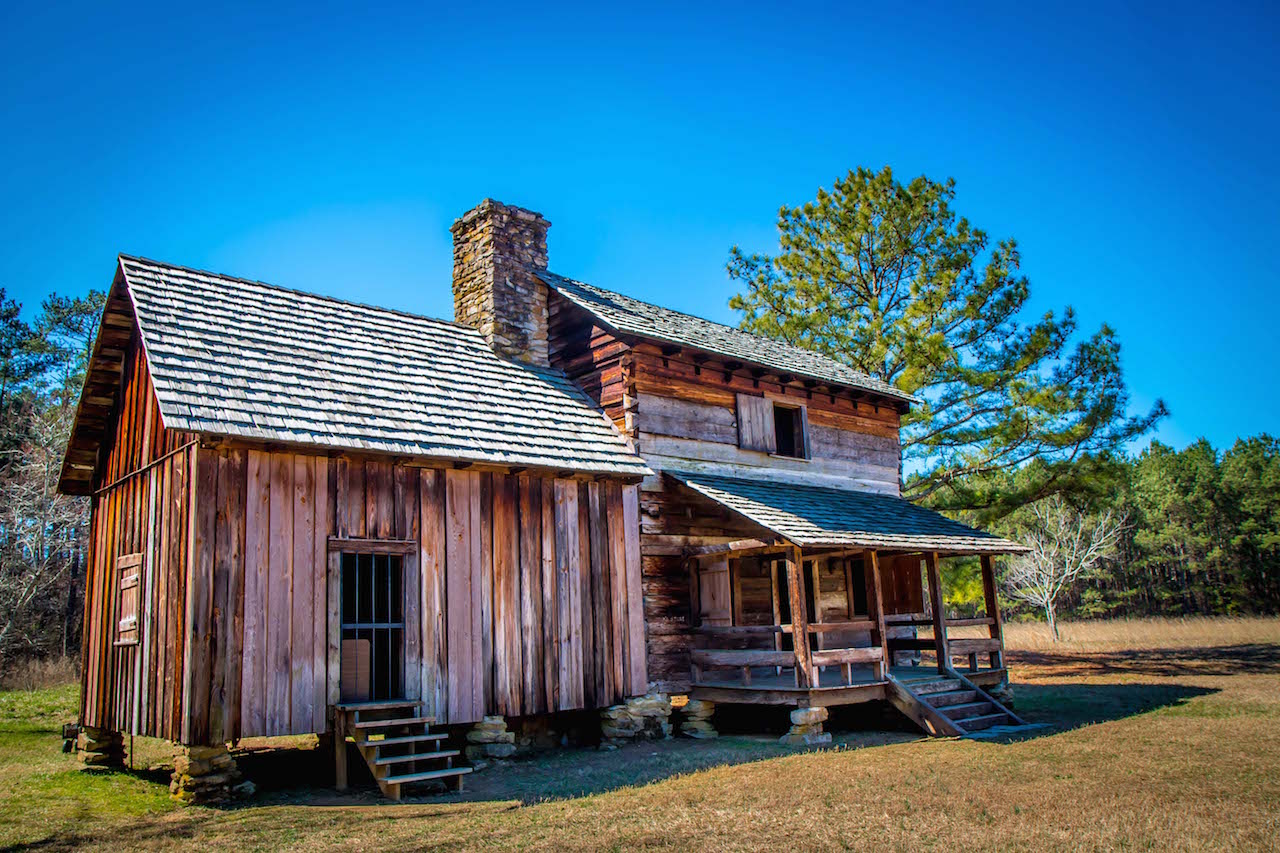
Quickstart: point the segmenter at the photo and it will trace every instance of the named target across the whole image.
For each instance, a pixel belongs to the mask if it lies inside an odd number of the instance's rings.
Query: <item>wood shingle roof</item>
[[[121,255],[121,273],[134,306],[165,426],[199,433],[290,444],[570,471],[642,476],[649,471],[615,427],[561,371],[498,358],[477,331],[461,325]]]
[[[1010,553],[1026,551],[1027,547],[973,528],[895,496],[853,490],[730,477],[665,469],[666,473],[693,490],[768,529],[800,547],[863,547],[889,550],[930,551],[955,554]]]
[[[616,332],[657,340],[759,365],[777,371],[862,390],[905,403],[920,402],[917,398],[867,374],[855,370],[823,354],[643,301],[539,269],[536,274],[554,291],[585,310]]]

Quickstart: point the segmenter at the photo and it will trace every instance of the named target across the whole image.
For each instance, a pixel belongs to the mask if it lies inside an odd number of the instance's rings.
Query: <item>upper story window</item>
[[[739,446],[745,449],[802,459],[810,459],[807,414],[804,405],[774,401],[767,398],[738,394],[738,416]]]

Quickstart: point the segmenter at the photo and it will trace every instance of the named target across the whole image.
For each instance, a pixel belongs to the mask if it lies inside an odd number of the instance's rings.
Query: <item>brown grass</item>
[[[1055,642],[1046,624],[1039,622],[1009,623],[1005,625],[1006,648],[1016,651],[1057,651],[1061,652],[1130,651],[1163,649],[1211,648],[1259,643],[1280,644],[1280,618],[1185,617],[1079,621],[1059,623],[1060,641]]]
[[[77,661],[71,658],[56,657],[43,659],[32,659],[19,662],[0,676],[0,690],[35,690],[56,687],[76,681],[79,677]]]
[[[562,751],[542,760],[489,770],[471,786],[470,801],[450,797],[392,806],[360,792],[339,796],[319,788],[264,795],[248,806],[230,810],[163,808],[163,779],[119,773],[85,777],[57,752],[54,737],[14,742],[0,726],[0,842],[48,847],[212,847],[336,849],[508,848],[573,850],[648,847],[687,849],[799,848],[978,849],[1275,849],[1280,832],[1280,647],[1276,622],[1233,622],[1232,645],[1211,625],[1208,649],[1175,645],[1191,635],[1184,626],[1152,625],[1153,637],[1135,637],[1135,623],[1090,627],[1073,641],[1106,647],[1015,651],[1011,655],[1019,713],[1051,726],[1015,743],[853,735],[842,749],[793,755],[751,739],[635,746],[612,753]],[[690,767],[690,759],[709,754],[725,764],[636,785],[625,784],[662,765]],[[541,778],[558,799],[530,803],[518,782]],[[591,774],[603,766],[614,774],[603,790]],[[576,779],[594,794],[569,796]]]

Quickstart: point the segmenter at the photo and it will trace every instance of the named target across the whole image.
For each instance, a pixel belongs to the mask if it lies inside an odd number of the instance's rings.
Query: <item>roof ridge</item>
[[[262,287],[279,292],[302,296],[326,302],[349,306],[375,312],[393,314],[416,320],[420,320],[452,327],[479,336],[479,331],[465,324],[400,309],[360,302],[269,282],[201,269],[122,252],[117,254],[119,260],[132,262],[202,276]]]

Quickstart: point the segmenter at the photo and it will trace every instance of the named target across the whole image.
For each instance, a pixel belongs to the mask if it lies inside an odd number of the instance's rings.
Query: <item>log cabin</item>
[[[318,734],[334,739],[337,784],[345,785],[348,737],[387,794],[417,782],[460,779],[470,769],[445,736],[478,724],[498,733],[477,743],[510,744],[503,723],[583,710],[609,713],[647,695],[685,694],[706,711],[717,703],[780,705],[803,710],[885,700],[932,734],[959,734],[1019,720],[994,694],[1006,678],[992,557],[1020,547],[901,499],[900,420],[916,399],[830,358],[553,274],[547,266],[547,221],[537,213],[487,200],[454,223],[453,323],[124,255],[119,256],[62,471],[60,490],[92,500],[80,721],[91,750],[117,749],[122,734],[164,738],[189,750],[175,773],[193,797],[226,781],[224,746],[247,737]],[[987,609],[982,617],[947,620],[938,565],[941,558],[980,557]],[[821,732],[811,713],[800,734]],[[980,636],[947,637],[958,626]]]

